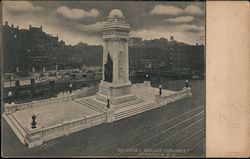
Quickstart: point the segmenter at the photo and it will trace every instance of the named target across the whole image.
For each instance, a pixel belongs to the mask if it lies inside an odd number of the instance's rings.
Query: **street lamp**
[[[162,85],[160,83],[159,88],[159,95],[162,95]]]
[[[107,99],[107,107],[109,110],[110,106],[110,101],[108,97]]]
[[[185,86],[188,87],[189,87],[188,80],[185,81]]]
[[[8,100],[9,102],[7,103],[11,104],[12,100],[12,97],[13,95],[11,91],[9,91],[8,94]]]
[[[73,86],[71,82],[69,85],[70,95],[72,92],[72,90]]]
[[[150,80],[149,79],[149,75],[146,73],[145,77],[146,75],[146,81]]]
[[[11,76],[10,79],[10,88],[11,86],[11,81],[13,80],[13,76]]]

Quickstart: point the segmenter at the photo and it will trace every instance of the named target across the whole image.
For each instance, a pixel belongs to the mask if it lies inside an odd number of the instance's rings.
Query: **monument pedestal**
[[[96,98],[96,99],[105,103],[107,103],[108,98],[109,100],[111,105],[117,105],[128,102],[133,100],[137,100],[136,95],[132,94],[132,87],[131,89],[132,84],[129,83],[125,85],[115,85],[112,83],[107,82],[103,81],[102,81],[99,86],[99,92]]]

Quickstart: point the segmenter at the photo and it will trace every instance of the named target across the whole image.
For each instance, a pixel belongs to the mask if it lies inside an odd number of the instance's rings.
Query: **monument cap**
[[[110,11],[109,16],[110,17],[124,17],[122,11],[118,9],[114,9]]]

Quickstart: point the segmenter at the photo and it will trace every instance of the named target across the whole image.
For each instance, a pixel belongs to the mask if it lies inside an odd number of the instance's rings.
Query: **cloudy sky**
[[[205,33],[204,14],[204,3],[200,2],[188,2],[144,1],[105,1],[107,2],[99,1],[4,1],[3,6],[3,22],[8,21],[9,25],[14,24],[14,26],[19,26],[19,28],[26,28],[30,25],[37,27],[43,26],[43,30],[47,33],[59,36],[59,39],[65,41],[66,44],[71,44],[73,45],[82,42],[90,44],[100,44],[102,43],[100,35],[95,29],[101,22],[105,20],[112,9],[120,9],[123,13],[127,21],[132,28],[130,36],[142,37],[144,39],[151,39],[163,37],[169,39],[172,35],[178,41],[194,44],[198,41],[199,43],[205,41],[198,38],[202,35],[203,37]]]

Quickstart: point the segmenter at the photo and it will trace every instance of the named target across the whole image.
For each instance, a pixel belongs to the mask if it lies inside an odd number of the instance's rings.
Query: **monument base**
[[[190,87],[185,87],[179,91],[174,91],[162,89],[162,94],[159,96],[159,89],[150,86],[150,82],[143,82],[145,83],[135,84],[131,87],[128,85],[120,87],[116,87],[112,88],[113,93],[111,93],[111,99],[112,103],[108,109],[106,103],[109,96],[101,93],[108,89],[109,84],[100,86],[100,90],[99,94],[87,97],[75,99],[71,100],[71,96],[67,97],[46,100],[33,102],[13,105],[6,104],[3,116],[20,141],[25,144],[30,148],[40,145],[50,140],[66,135],[104,123],[109,123],[124,119],[125,118],[157,108],[179,100],[188,97],[192,96],[192,91]],[[31,117],[34,112],[36,112],[37,120],[36,128],[32,129],[31,126]],[[54,112],[58,112],[56,116],[53,116]],[[132,93],[128,90],[132,89]],[[98,102],[97,99],[101,99]],[[130,93],[123,93],[128,92]]]
[[[102,81],[99,86],[99,92],[96,97],[96,99],[102,102],[107,103],[108,98],[111,105],[117,105],[131,101],[136,100],[137,98],[135,94],[132,94],[132,87],[131,89],[132,84],[130,84],[119,86],[113,86],[112,83],[104,82]]]

